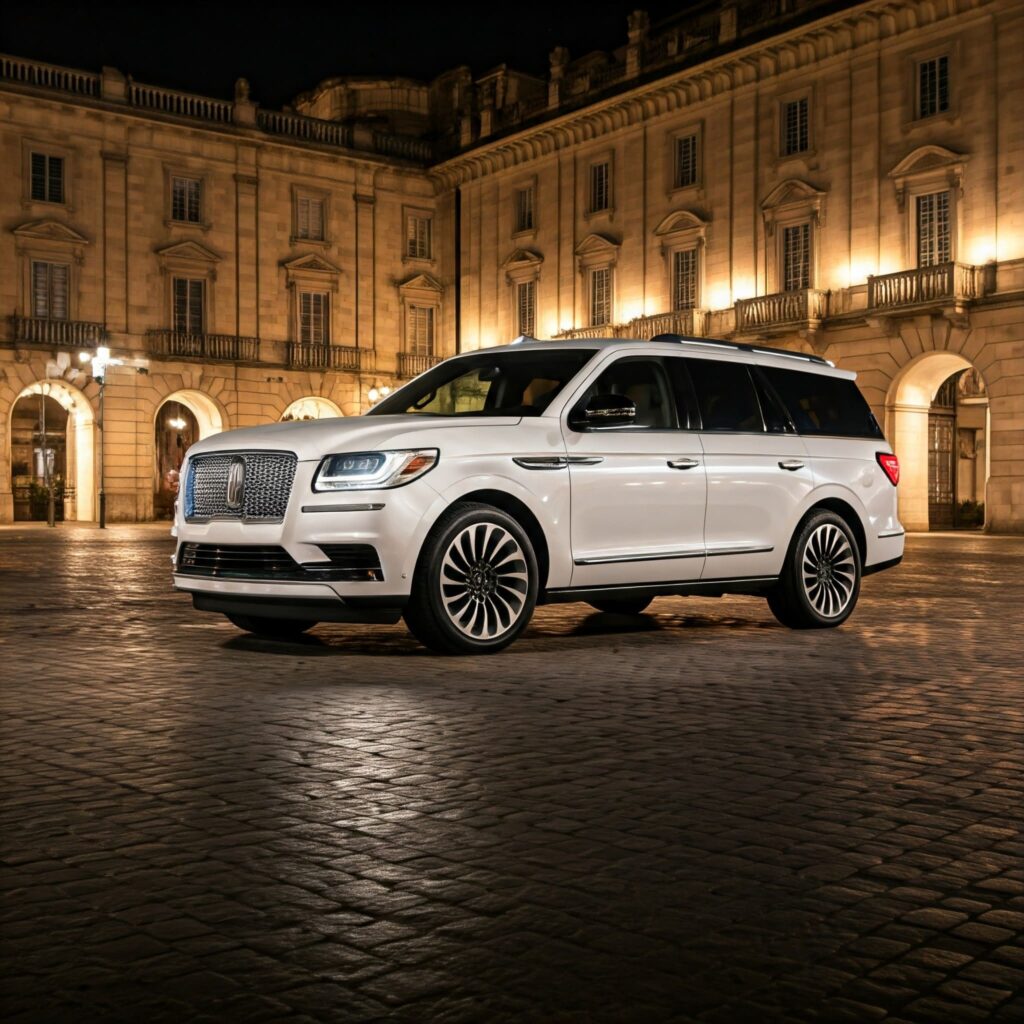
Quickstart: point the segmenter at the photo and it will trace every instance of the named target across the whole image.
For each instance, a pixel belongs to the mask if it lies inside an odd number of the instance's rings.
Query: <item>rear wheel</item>
[[[598,611],[611,614],[626,615],[639,615],[650,605],[652,598],[637,597],[633,598],[598,600],[588,602]]]
[[[848,618],[857,603],[861,578],[861,560],[856,541],[847,523],[835,513],[822,510],[811,514],[801,526],[792,541],[778,585],[768,596],[769,607],[780,622],[792,628],[826,628],[838,626]]]
[[[441,518],[427,539],[420,557],[404,618],[411,632],[424,646],[443,654],[472,654],[493,653],[509,645],[528,624],[536,602],[539,576],[535,554],[527,534],[513,518],[497,508],[479,503],[467,503],[455,506]]]
[[[276,639],[287,639],[296,638],[317,624],[315,621],[270,618],[270,617],[241,614],[226,613],[226,617],[237,627],[245,631],[258,635]]]

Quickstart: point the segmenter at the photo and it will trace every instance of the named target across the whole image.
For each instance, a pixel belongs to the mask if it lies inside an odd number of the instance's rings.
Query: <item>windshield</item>
[[[540,416],[565,385],[596,354],[594,349],[564,349],[532,350],[525,348],[521,350],[485,351],[439,364],[375,406],[367,415],[410,414],[445,416]]]

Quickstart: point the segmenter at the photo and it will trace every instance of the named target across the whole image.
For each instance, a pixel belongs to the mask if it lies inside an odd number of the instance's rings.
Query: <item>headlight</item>
[[[327,456],[320,464],[313,481],[313,490],[318,492],[329,491],[382,489],[402,486],[427,473],[436,465],[439,455],[438,449],[419,449],[392,451],[346,453]]]

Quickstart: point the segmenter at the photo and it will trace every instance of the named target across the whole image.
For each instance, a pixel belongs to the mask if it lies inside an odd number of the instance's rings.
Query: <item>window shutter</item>
[[[50,264],[50,318],[58,320],[68,320],[68,266],[64,264]]]
[[[792,291],[810,288],[810,223],[804,223],[784,228],[783,236],[783,291]]]
[[[203,307],[204,291],[204,282],[200,280],[189,280],[189,333],[196,334],[204,334],[204,311]]]
[[[696,306],[697,278],[697,251],[693,249],[676,251],[673,255],[673,310],[693,310]]]
[[[45,202],[47,193],[46,162],[46,158],[43,154],[31,153],[31,199]]]
[[[524,336],[535,337],[536,307],[536,282],[531,280],[517,284],[517,308],[518,334]]]
[[[63,203],[64,199],[63,183],[64,179],[64,160],[60,157],[51,156],[47,158],[48,164],[48,179],[47,198],[49,202]]]
[[[47,318],[49,314],[48,291],[48,264],[34,261],[32,265],[32,298],[33,316],[39,318]]]
[[[783,156],[807,151],[809,147],[809,100],[804,97],[797,100],[785,103],[783,109],[783,131],[782,148]]]
[[[591,314],[590,321],[592,326],[602,326],[609,325],[611,321],[611,268],[605,268],[591,270],[591,293],[590,298]]]
[[[676,164],[675,187],[679,188],[692,186],[697,183],[698,152],[697,147],[697,138],[695,134],[676,138]]]
[[[918,266],[925,267],[950,262],[952,258],[950,212],[950,195],[948,191],[917,196]]]

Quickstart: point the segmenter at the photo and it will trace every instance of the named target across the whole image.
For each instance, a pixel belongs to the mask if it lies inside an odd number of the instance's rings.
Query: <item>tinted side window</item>
[[[693,383],[701,416],[702,429],[708,431],[759,432],[765,431],[758,399],[747,366],[741,363],[688,359],[687,363]]]
[[[796,370],[762,367],[764,373],[784,403],[799,433],[803,434],[882,439],[883,435],[864,397],[852,380]]]
[[[636,406],[635,427],[651,429],[677,429],[675,404],[660,360],[640,357],[619,359],[603,371],[594,383],[590,386],[577,406],[577,410],[582,411],[591,398],[599,394],[621,395],[632,400]]]
[[[756,367],[752,367],[751,371],[767,431],[773,433],[795,433],[795,429],[786,411],[783,407],[771,388]]]

